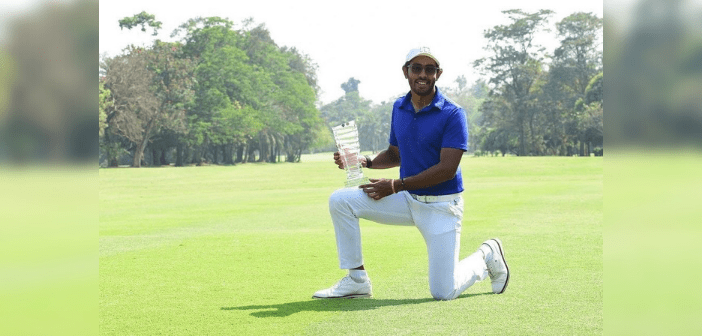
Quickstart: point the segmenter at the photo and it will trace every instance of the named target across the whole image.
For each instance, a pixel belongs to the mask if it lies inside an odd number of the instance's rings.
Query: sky
[[[129,44],[150,45],[154,38],[172,42],[170,34],[178,26],[193,17],[221,16],[238,24],[245,18],[252,17],[256,24],[264,23],[279,46],[294,47],[306,54],[318,65],[318,83],[322,90],[320,100],[324,105],[344,95],[340,86],[351,77],[360,80],[359,91],[361,96],[378,104],[409,92],[408,85],[401,72],[401,67],[409,50],[421,46],[428,46],[438,57],[444,72],[437,84],[441,86],[456,86],[455,79],[462,74],[471,84],[481,77],[471,67],[474,60],[486,56],[484,30],[509,22],[502,10],[518,8],[532,13],[540,9],[550,9],[556,12],[550,21],[551,28],[564,17],[576,12],[591,12],[602,18],[603,14],[603,1],[567,1],[557,0],[468,2],[470,1],[440,0],[422,2],[365,0],[342,2],[323,0],[273,1],[269,0],[241,1],[204,0],[192,1],[131,0],[101,0],[99,8],[99,49],[101,55],[114,56]],[[156,38],[137,29],[120,31],[118,20],[142,12],[154,14],[164,27]],[[554,28],[552,32],[540,38],[551,52],[558,44]]]

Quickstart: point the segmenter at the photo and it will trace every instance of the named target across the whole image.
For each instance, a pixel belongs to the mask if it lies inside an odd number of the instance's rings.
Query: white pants
[[[421,233],[427,246],[429,265],[429,283],[432,296],[439,300],[450,300],[455,298],[474,283],[485,279],[488,275],[482,252],[477,251],[459,262],[461,224],[463,215],[463,200],[461,196],[449,202],[424,203],[416,200],[405,190],[376,201],[370,198],[360,188],[346,188],[335,191],[329,198],[329,208],[335,230],[340,269],[352,269],[363,265],[359,218],[365,219],[384,224],[399,225],[415,225]]]

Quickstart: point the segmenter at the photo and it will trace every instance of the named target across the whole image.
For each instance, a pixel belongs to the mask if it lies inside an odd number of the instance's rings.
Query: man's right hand
[[[344,169],[344,163],[339,152],[335,152],[334,155],[334,159],[335,165],[336,163],[339,168],[340,169]]]

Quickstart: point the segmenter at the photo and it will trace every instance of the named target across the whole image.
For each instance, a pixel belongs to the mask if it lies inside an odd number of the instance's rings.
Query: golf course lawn
[[[463,219],[461,259],[475,251],[483,240],[500,237],[511,272],[509,286],[503,295],[492,294],[489,280],[477,283],[453,301],[434,301],[429,293],[426,246],[415,227],[383,225],[361,220],[365,265],[373,284],[373,299],[315,300],[310,297],[317,290],[331,286],[345,274],[338,267],[335,239],[327,204],[328,196],[343,184],[346,175],[333,164],[330,153],[303,156],[301,163],[253,163],[225,166],[99,169],[99,279],[100,333],[106,335],[332,335],[396,335],[601,334],[603,330],[603,161],[601,157],[464,157],[461,164],[464,183],[465,214]],[[398,169],[363,171],[369,177],[398,178]]]

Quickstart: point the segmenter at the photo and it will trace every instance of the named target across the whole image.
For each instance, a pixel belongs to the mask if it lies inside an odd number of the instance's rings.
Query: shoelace
[[[349,277],[351,276],[347,275],[338,282],[332,287],[335,289],[341,287],[341,286],[349,281],[354,281]]]

